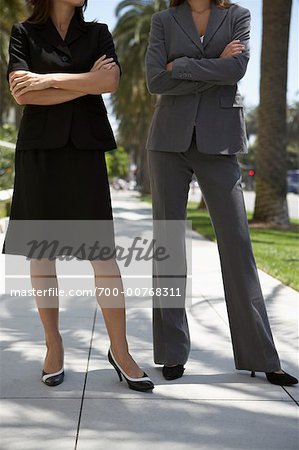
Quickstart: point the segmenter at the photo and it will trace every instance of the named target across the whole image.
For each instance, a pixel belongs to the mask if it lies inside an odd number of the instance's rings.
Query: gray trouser
[[[185,220],[189,186],[193,173],[195,173],[209,212],[216,236],[220,259],[235,365],[235,369],[268,372],[280,370],[280,361],[275,346],[269,323],[251,244],[241,183],[241,172],[236,155],[205,154],[198,151],[194,136],[190,148],[185,152],[172,152],[148,151],[148,158],[153,204],[153,220],[180,221]],[[190,340],[184,300],[180,307],[172,308],[165,307],[165,297],[153,295],[153,329],[154,359],[155,363],[169,365],[186,363],[190,350]],[[153,264],[154,275],[153,288],[158,285],[159,269]]]

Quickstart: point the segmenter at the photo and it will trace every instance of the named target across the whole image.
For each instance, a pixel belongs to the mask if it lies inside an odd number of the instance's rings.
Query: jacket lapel
[[[204,54],[204,49],[215,33],[221,24],[225,17],[227,13],[228,9],[224,9],[218,8],[214,2],[211,3],[211,10],[204,38],[202,43],[200,39],[200,36],[193,19],[191,9],[187,0],[179,6],[171,9],[170,10],[174,18],[182,29]]]
[[[186,1],[179,6],[169,10],[173,15],[174,19],[176,20],[178,24],[188,36],[202,52],[204,51],[203,46],[201,42],[199,34],[194,23],[189,3],[185,0]]]
[[[65,36],[65,41],[68,45],[79,38],[85,33],[87,32],[87,25],[82,24],[79,19],[77,15],[74,15],[71,20],[66,37]]]
[[[221,8],[217,7],[215,3],[212,3],[211,8],[211,10],[203,42],[203,44],[204,48],[212,38],[222,23],[226,16],[228,12],[228,8]]]
[[[80,37],[87,31],[83,23],[82,25],[75,14],[74,14],[71,20],[64,41],[62,38],[52,20],[50,16],[48,18],[43,24],[30,24],[35,27],[38,31],[40,36],[46,41],[52,45],[63,53],[71,57],[71,53],[69,47],[71,43]]]

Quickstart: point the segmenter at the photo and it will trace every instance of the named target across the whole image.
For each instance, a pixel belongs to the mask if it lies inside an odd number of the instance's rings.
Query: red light
[[[253,169],[250,169],[248,173],[250,174],[248,175],[252,177],[253,175],[254,177],[255,171]]]

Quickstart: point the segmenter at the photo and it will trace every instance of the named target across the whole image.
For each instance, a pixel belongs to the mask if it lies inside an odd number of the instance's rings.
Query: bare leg
[[[108,334],[110,339],[112,351],[118,363],[129,376],[136,378],[142,377],[143,373],[129,353],[128,343],[126,337],[126,325],[125,304],[123,292],[123,286],[120,272],[117,263],[115,259],[110,259],[105,261],[95,260],[91,262],[95,275],[95,286],[98,288],[110,288],[111,292],[113,288],[119,294],[116,296],[105,297],[97,288],[97,300],[102,311]]]
[[[36,302],[40,318],[42,322],[44,329],[47,351],[43,368],[45,372],[50,373],[56,372],[62,368],[63,364],[63,344],[61,336],[59,332],[59,300],[57,296],[50,295],[45,292],[43,296],[36,296]],[[43,259],[31,259],[30,263],[30,267],[32,287],[36,289],[46,290],[50,288],[58,288],[55,260]]]

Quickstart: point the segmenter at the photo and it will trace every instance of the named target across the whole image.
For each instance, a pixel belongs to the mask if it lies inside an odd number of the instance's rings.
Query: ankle
[[[111,343],[110,346],[111,349],[113,354],[124,355],[125,355],[129,354],[129,350],[127,342],[118,343],[120,342],[116,343]]]
[[[63,342],[60,333],[58,332],[59,333],[50,334],[52,335],[47,335],[45,339],[47,348],[48,347],[55,346],[59,345],[60,346],[61,346]]]

